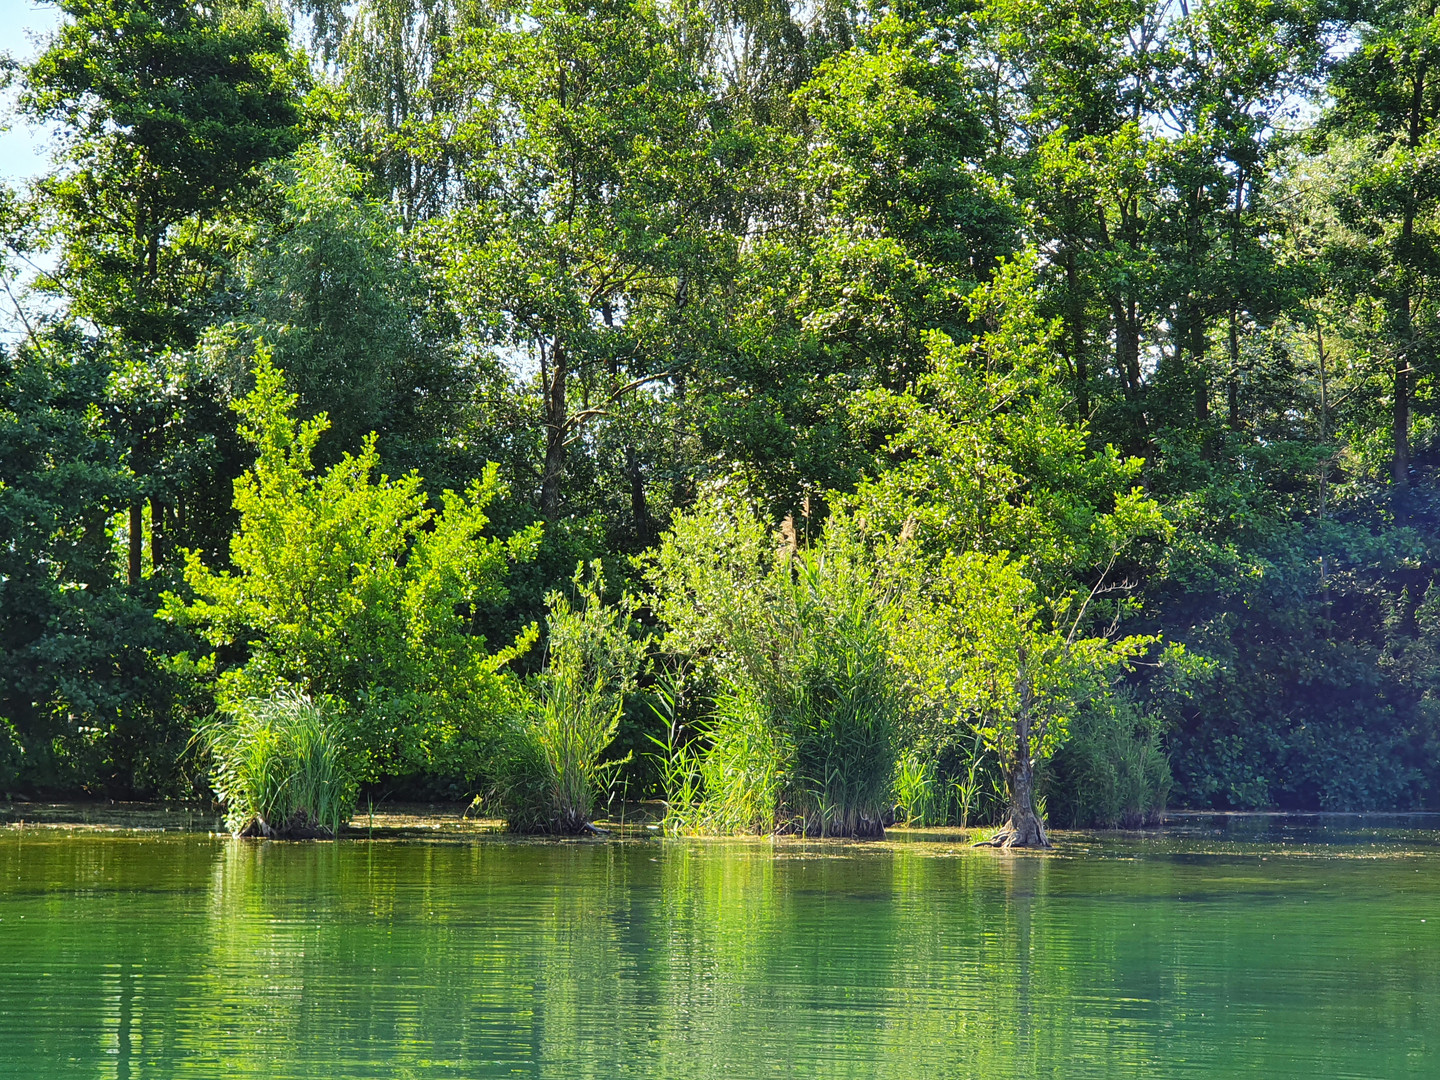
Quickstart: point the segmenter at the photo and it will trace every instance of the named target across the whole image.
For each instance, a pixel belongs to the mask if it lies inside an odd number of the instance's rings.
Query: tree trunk
[[[1114,305],[1116,317],[1116,352],[1127,398],[1134,400],[1140,395],[1142,379],[1139,360],[1140,352],[1140,339],[1137,306],[1134,300],[1117,300]]]
[[[1227,398],[1228,426],[1233,432],[1241,428],[1238,399],[1238,387],[1240,368],[1238,316],[1239,298],[1236,283],[1232,282],[1232,294],[1229,307],[1228,334],[1229,367],[1227,379]],[[1232,271],[1238,274],[1238,256],[1243,220],[1246,173],[1240,168],[1237,178],[1232,220],[1230,256]]]
[[[1411,306],[1412,300],[1406,270],[1402,269],[1402,290],[1397,300],[1396,320],[1399,339],[1395,363],[1392,427],[1393,458],[1392,465],[1392,480],[1401,494],[1408,489],[1410,397],[1409,376],[1414,337]],[[1412,151],[1418,149],[1425,125],[1424,106],[1427,66],[1422,63],[1414,78],[1409,113],[1407,145]],[[1419,192],[1412,189],[1406,193],[1399,258],[1402,263],[1409,258],[1414,241],[1414,230]]]
[[[1090,410],[1088,366],[1085,353],[1084,303],[1080,293],[1077,269],[1073,252],[1067,252],[1065,265],[1067,284],[1067,307],[1068,335],[1075,385],[1075,397],[1078,416],[1083,422],[1089,419]]]
[[[1001,832],[991,841],[994,845],[1008,849],[1018,847],[1051,848],[1051,844],[1034,805],[1033,767],[1031,761],[1027,758],[1020,761],[1009,777],[1010,795],[1009,816]]]
[[[1199,305],[1191,305],[1192,309],[1189,331],[1189,348],[1196,380],[1196,395],[1195,406],[1197,419],[1202,423],[1208,422],[1210,415],[1210,387],[1205,368],[1205,360],[1208,349],[1203,320],[1195,309]]]
[[[1320,439],[1322,448],[1328,449],[1329,441],[1329,410],[1325,344],[1322,325],[1317,315],[1316,324],[1316,337],[1320,398]],[[1319,500],[1318,517],[1323,522],[1325,518],[1327,506],[1329,456],[1320,461],[1319,486]],[[1326,558],[1323,548],[1319,558],[1320,584],[1322,589],[1327,587],[1327,575]]]
[[[557,341],[553,349],[548,373],[543,390],[546,436],[546,442],[541,494],[541,510],[547,518],[554,518],[560,509],[567,431],[567,404],[566,400],[567,358],[564,345]]]
[[[159,570],[162,565],[164,557],[165,525],[165,514],[164,503],[152,496],[150,501],[151,517],[151,555],[152,569]]]
[[[630,495],[632,514],[635,524],[637,540],[641,546],[649,546],[653,532],[644,486],[644,480],[638,457],[633,446],[626,446],[625,451],[627,472],[631,488]]]
[[[1238,314],[1235,303],[1232,302],[1229,314],[1228,339],[1229,365],[1227,380],[1227,420],[1229,428],[1237,432],[1241,427],[1238,402],[1239,352]]]
[[[982,844],[1007,849],[1019,847],[1048,848],[1052,846],[1034,805],[1034,775],[1031,740],[1032,700],[1028,679],[1021,674],[1020,702],[1016,718],[1016,755],[1008,770],[1009,802],[1009,817],[998,834]]]
[[[143,533],[143,512],[142,503],[138,500],[131,503],[129,509],[128,566],[128,580],[131,585],[137,584],[142,577]]]

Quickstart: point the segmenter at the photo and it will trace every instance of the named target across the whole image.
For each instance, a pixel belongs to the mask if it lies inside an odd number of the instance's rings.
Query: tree
[[[1036,769],[1066,742],[1068,718],[1089,699],[1108,696],[1116,677],[1155,643],[1155,637],[1084,633],[1089,605],[1101,588],[1098,583],[1088,596],[1070,595],[1047,601],[1026,573],[1023,564],[1005,557],[949,553],[931,569],[907,619],[902,621],[901,655],[923,656],[927,671],[913,673],[919,683],[940,684],[937,703],[944,723],[973,730],[997,757],[1007,782],[1008,815],[1001,829],[988,843],[1003,847],[1050,847],[1044,824],[1036,810]]]
[[[539,0],[498,28],[476,30],[446,68],[448,79],[474,87],[475,108],[452,119],[465,149],[467,201],[431,232],[463,312],[497,343],[515,350],[537,369],[543,448],[538,502],[547,518],[560,515],[567,455],[590,424],[640,388],[663,377],[664,342],[648,340],[639,311],[658,304],[678,313],[688,303],[687,267],[707,249],[706,177],[714,167],[699,74],[681,51],[679,31],[647,0],[619,0],[595,6]],[[576,408],[577,383],[588,400]]]
[[[1034,808],[1034,767],[1063,741],[1065,709],[1109,683],[1153,638],[1116,638],[1130,571],[1145,568],[1147,541],[1167,538],[1171,531],[1156,503],[1131,484],[1141,464],[1110,449],[1090,450],[1085,426],[1070,419],[1055,344],[1061,327],[1038,316],[1033,263],[1012,262],[970,297],[969,314],[978,332],[963,346],[937,333],[932,340],[933,370],[910,393],[875,396],[870,404],[894,431],[871,476],[835,504],[867,529],[912,537],[921,557],[899,578],[913,642],[897,646],[897,655],[913,658],[909,677],[951,739],[977,731],[1000,759],[1009,784],[1010,817],[1003,841],[1011,847],[1047,843]]]
[[[106,387],[114,357],[69,326],[42,331],[23,345],[0,354],[0,533],[6,540],[0,547],[0,791],[103,789],[114,794],[170,794],[176,790],[175,763],[184,745],[188,702],[182,687],[153,660],[179,646],[175,636],[154,621],[149,603],[116,580],[121,557],[111,534],[113,520],[134,496],[134,481],[123,466],[123,452],[105,421]]]
[[[276,171],[283,186],[283,206],[277,220],[257,222],[249,232],[232,279],[233,317],[209,335],[210,355],[223,358],[228,386],[239,387],[249,375],[247,361],[253,340],[265,338],[306,414],[325,412],[331,426],[320,448],[321,460],[332,460],[371,431],[377,431],[387,466],[404,470],[419,468],[428,480],[460,484],[491,461],[521,456],[508,446],[503,423],[493,423],[491,402],[513,409],[510,379],[491,355],[468,355],[455,338],[456,326],[435,284],[409,254],[396,218],[383,203],[364,194],[364,175],[330,151],[310,145]]]
[[[492,466],[462,494],[443,492],[438,510],[430,506],[414,472],[396,481],[380,474],[375,437],[317,477],[310,458],[327,423],[323,415],[301,423],[292,418],[296,397],[284,391],[282,374],[261,351],[254,370],[256,388],[237,404],[243,437],[256,448],[255,466],[234,484],[239,524],[230,546],[231,570],[211,570],[196,551],[186,552],[185,579],[195,598],[165,593],[161,616],[198,633],[217,652],[199,661],[201,670],[215,675],[217,702],[233,708],[291,685],[316,699],[329,695],[353,711],[355,750],[368,756],[371,775],[425,771],[473,782],[484,766],[486,742],[496,736],[511,690],[499,671],[535,640],[532,625],[511,645],[491,654],[484,633],[484,611],[506,597],[504,582],[510,561],[532,559],[541,535],[536,525],[505,539],[485,539],[486,506],[500,490]]]
[[[59,6],[67,18],[25,73],[20,108],[34,120],[63,123],[57,172],[39,182],[36,195],[54,218],[61,241],[55,286],[67,293],[73,314],[115,333],[133,362],[151,364],[167,347],[192,345],[203,321],[218,264],[212,241],[216,218],[256,176],[256,165],[294,150],[300,140],[298,93],[304,74],[288,47],[286,29],[263,4],[244,0],[207,7],[179,0],[66,0]],[[143,404],[129,416],[128,458],[141,495],[156,495],[152,519],[161,513],[163,481],[153,478],[170,432],[145,425]],[[142,577],[143,506],[139,497],[130,505],[128,572],[132,584]],[[163,492],[173,502],[181,493]]]
[[[1440,111],[1440,34],[1436,33],[1437,8],[1433,0],[1393,0],[1370,9],[1358,21],[1359,47],[1335,65],[1328,87],[1334,99],[1322,126],[1365,138],[1370,153],[1359,165],[1341,205],[1346,222],[1359,230],[1364,242],[1348,253],[1356,282],[1384,301],[1386,312],[1385,336],[1392,359],[1391,480],[1398,491],[1409,487],[1411,414],[1417,382],[1431,371],[1435,336],[1433,284],[1440,267],[1435,254],[1440,237],[1440,183],[1433,163],[1440,141],[1435,124]]]
[[[702,441],[724,468],[737,468],[778,517],[798,510],[803,499],[854,486],[874,449],[874,433],[858,422],[850,403],[875,389],[902,390],[926,371],[929,332],[938,329],[963,337],[962,299],[1016,245],[1019,215],[1002,178],[992,173],[973,72],[966,65],[967,26],[915,12],[911,18],[881,11],[860,22],[851,47],[825,58],[793,99],[805,126],[772,134],[774,161],[757,174],[763,189],[754,194],[728,302],[728,335],[696,369],[689,388],[700,403]]]

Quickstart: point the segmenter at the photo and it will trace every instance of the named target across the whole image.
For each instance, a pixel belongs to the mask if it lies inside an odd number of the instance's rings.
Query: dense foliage
[[[52,172],[0,198],[11,321],[0,363],[0,793],[180,794],[205,781],[190,736],[322,701],[359,777],[379,790],[482,795],[525,828],[582,828],[610,790],[669,796],[675,826],[870,832],[893,818],[1009,821],[1022,834],[1038,802],[1056,823],[1140,824],[1165,806],[1345,808],[1440,806],[1440,346],[1439,23],[1426,4],[989,0],[963,5],[672,5],[662,0],[305,3],[59,0],[63,25],[16,74],[22,111],[58,131]]]

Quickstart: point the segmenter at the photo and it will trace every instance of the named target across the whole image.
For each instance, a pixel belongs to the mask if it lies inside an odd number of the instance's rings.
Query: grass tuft
[[[233,706],[229,714],[200,729],[195,738],[211,757],[211,784],[225,809],[225,826],[235,834],[268,837],[333,837],[353,813],[358,791],[358,778],[350,756],[346,753],[339,713],[332,705],[291,689],[264,699],[246,699]]]

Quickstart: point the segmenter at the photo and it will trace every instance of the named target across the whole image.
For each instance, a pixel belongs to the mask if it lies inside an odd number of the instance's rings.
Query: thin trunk
[[[1392,479],[1397,489],[1403,492],[1408,488],[1409,456],[1408,434],[1410,405],[1410,362],[1414,336],[1409,285],[1406,281],[1397,300],[1397,327],[1399,339],[1394,372],[1394,401],[1392,421],[1392,440],[1393,446]],[[1412,151],[1418,148],[1422,136],[1425,85],[1428,67],[1422,63],[1415,76],[1409,114],[1407,144]],[[1402,225],[1401,258],[1407,258],[1413,242],[1418,193],[1412,189],[1406,195]]]
[[[143,199],[137,207],[135,230],[137,290],[148,300],[158,271],[158,235],[148,228],[150,220]],[[144,501],[138,497],[129,504],[129,529],[127,557],[127,575],[130,585],[141,581],[143,570],[143,517]],[[138,478],[143,474],[140,459],[143,436],[139,430],[139,421],[131,419],[131,469]]]
[[[634,519],[637,539],[642,546],[649,546],[652,534],[651,522],[645,493],[643,476],[638,457],[633,447],[627,446],[625,450],[627,472],[630,482],[630,492],[632,515]]]
[[[1232,301],[1229,314],[1228,338],[1229,366],[1227,378],[1227,422],[1231,430],[1239,430],[1241,426],[1239,414],[1238,393],[1239,355],[1238,313],[1236,304]]]
[[[567,378],[567,358],[564,344],[557,341],[553,348],[544,390],[546,443],[541,493],[541,511],[548,517],[556,517],[560,508],[565,457],[567,426],[566,382]]]
[[[150,501],[151,519],[150,545],[152,568],[157,570],[161,567],[163,558],[163,545],[165,533],[164,520],[165,513],[164,504],[156,498],[152,497]]]
[[[1208,422],[1210,417],[1209,385],[1205,365],[1208,344],[1206,340],[1205,321],[1194,293],[1193,283],[1186,299],[1186,327],[1193,371],[1196,379],[1196,395],[1195,406],[1197,420],[1203,424]],[[1190,212],[1188,216],[1187,254],[1192,274],[1192,283],[1197,276],[1197,262],[1202,246],[1203,222],[1202,202],[1204,193],[1202,185],[1197,184],[1190,192]]]
[[[1067,281],[1069,334],[1075,383],[1075,393],[1078,416],[1083,420],[1088,419],[1090,411],[1088,388],[1088,367],[1085,355],[1085,339],[1083,313],[1083,301],[1079,294],[1078,275],[1073,252],[1067,252],[1065,268]]]
[[[1048,848],[1052,846],[1035,807],[1032,731],[1034,696],[1025,661],[1022,656],[1018,681],[1019,700],[1016,715],[1016,739],[1015,756],[1008,771],[1009,801],[1009,815],[1004,827],[986,844],[1000,848],[1031,847]]]
[[[1409,403],[1409,349],[1406,341],[1397,352],[1394,373],[1394,399],[1392,421],[1392,440],[1393,446],[1392,479],[1397,489],[1408,489],[1409,456],[1408,433],[1410,404]],[[1402,315],[1402,334],[1408,337],[1409,319],[1409,295],[1402,297],[1400,308]]]
[[[670,486],[670,497],[673,508],[687,506],[693,494],[693,471],[686,469],[672,467],[670,471],[672,479]],[[688,379],[682,371],[672,377],[671,382],[674,404],[678,415],[685,415],[688,390]],[[672,427],[671,443],[672,447],[672,461],[679,457],[680,451],[679,441],[683,437],[678,434],[677,424]]]
[[[1238,386],[1240,366],[1238,314],[1239,302],[1236,283],[1232,280],[1232,294],[1229,309],[1228,337],[1229,365],[1227,380],[1227,399],[1228,425],[1231,430],[1240,430],[1238,395]],[[1231,274],[1238,274],[1238,254],[1242,228],[1245,184],[1245,173],[1241,169],[1237,177],[1231,232]]]
[[[1320,435],[1322,448],[1328,448],[1328,388],[1325,347],[1322,327],[1317,317],[1316,326],[1316,334],[1320,397]],[[1320,462],[1318,518],[1323,522],[1326,514],[1329,458],[1324,456]],[[1327,569],[1325,555],[1322,549],[1319,561],[1321,587],[1325,589],[1327,582]]]
[[[1114,305],[1116,314],[1116,335],[1117,359],[1124,381],[1126,396],[1132,399],[1139,396],[1141,379],[1139,363],[1139,334],[1137,325],[1136,304],[1134,300],[1117,300]]]
[[[138,500],[130,503],[129,510],[128,562],[128,582],[133,585],[138,583],[142,578],[143,504]]]
[[[1209,385],[1205,370],[1205,357],[1208,350],[1202,319],[1192,310],[1190,332],[1190,351],[1197,382],[1196,389],[1196,414],[1198,421],[1206,422],[1210,419]]]

